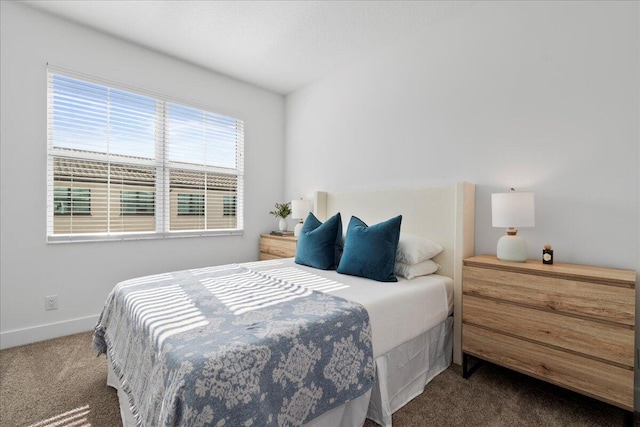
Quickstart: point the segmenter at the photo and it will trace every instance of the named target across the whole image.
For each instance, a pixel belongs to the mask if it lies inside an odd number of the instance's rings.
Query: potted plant
[[[286,219],[291,213],[291,207],[289,202],[285,203],[279,203],[275,202],[275,209],[269,212],[269,213],[277,218],[280,218],[279,225],[279,231],[286,231],[288,224]]]

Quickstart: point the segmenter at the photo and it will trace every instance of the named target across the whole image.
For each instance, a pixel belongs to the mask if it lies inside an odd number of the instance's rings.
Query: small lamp
[[[303,224],[304,220],[307,216],[311,210],[311,202],[307,200],[300,199],[298,200],[294,200],[291,202],[292,206],[292,213],[291,215],[293,219],[299,219],[299,221],[294,228],[294,236],[298,237],[301,231]]]
[[[507,234],[499,239],[497,247],[497,258],[504,261],[519,262],[525,262],[527,258],[526,247],[524,239],[517,235],[517,227],[533,227],[535,224],[534,201],[533,193],[529,192],[516,192],[512,187],[509,193],[500,193],[492,194],[492,227],[507,227]]]

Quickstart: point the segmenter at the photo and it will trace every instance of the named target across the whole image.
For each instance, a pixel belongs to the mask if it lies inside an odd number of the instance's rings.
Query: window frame
[[[198,237],[244,235],[244,120],[239,114],[226,112],[197,102],[187,101],[151,91],[48,65],[47,70],[47,109],[48,113],[47,156],[47,209],[46,214],[47,226],[46,243],[62,243],[123,240],[158,239],[185,237]],[[54,233],[54,166],[54,158],[71,157],[79,160],[105,162],[109,164],[120,163],[132,166],[152,167],[156,170],[154,191],[155,195],[154,212],[156,227],[154,231],[144,231],[122,232],[115,231],[88,233]],[[109,153],[89,152],[77,157],[69,156],[69,149],[54,147],[51,133],[53,109],[53,75],[60,76],[152,98],[155,100],[157,121],[155,133],[155,155],[154,159],[140,158],[132,158],[125,161]],[[218,116],[223,116],[235,121],[235,148],[236,168],[232,169],[223,167],[183,163],[171,161],[165,155],[169,142],[167,134],[169,103],[196,109]],[[182,230],[171,230],[170,196],[171,192],[170,175],[172,171],[184,171],[233,177],[235,181],[236,211],[235,227],[225,228]],[[121,213],[121,205],[116,214]],[[142,214],[132,215],[125,216],[142,216]]]

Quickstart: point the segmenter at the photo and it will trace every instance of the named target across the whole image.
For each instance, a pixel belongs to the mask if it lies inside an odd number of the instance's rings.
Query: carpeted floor
[[[625,411],[598,401],[490,364],[485,364],[467,380],[462,379],[460,366],[453,365],[427,385],[425,392],[393,415],[393,426],[623,426],[625,422]],[[0,426],[27,426],[35,424],[39,427],[53,425],[57,427],[74,426],[113,427],[121,426],[116,392],[106,385],[106,360],[104,355],[97,359],[91,347],[91,332],[70,336],[0,351]],[[367,421],[364,427],[375,427],[374,423]]]

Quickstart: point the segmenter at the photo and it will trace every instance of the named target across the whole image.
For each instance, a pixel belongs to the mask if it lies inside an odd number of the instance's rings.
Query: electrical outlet
[[[48,310],[53,310],[58,309],[58,296],[56,295],[52,295],[50,296],[46,296],[45,299],[45,309]]]

